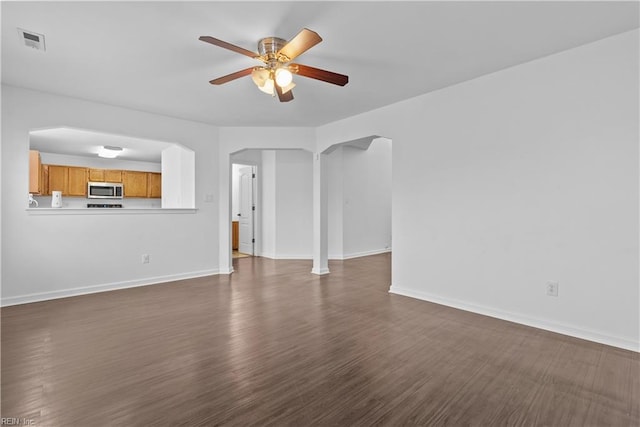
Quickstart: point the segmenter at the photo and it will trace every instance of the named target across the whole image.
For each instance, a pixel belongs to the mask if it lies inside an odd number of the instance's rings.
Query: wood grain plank
[[[215,276],[2,308],[2,416],[32,419],[37,426],[100,425],[354,425],[599,425],[640,426],[640,361],[639,354],[387,293],[390,276],[390,254],[330,263],[331,275],[319,277],[309,274],[309,261],[277,261],[256,257],[235,259],[233,276]]]

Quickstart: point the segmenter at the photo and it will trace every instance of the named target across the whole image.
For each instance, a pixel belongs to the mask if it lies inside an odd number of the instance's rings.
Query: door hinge
[[[252,206],[252,211],[255,211],[255,206]]]
[[[255,238],[252,238],[252,243],[255,243]]]
[[[252,178],[256,178],[256,174],[254,174],[256,173],[252,174]]]

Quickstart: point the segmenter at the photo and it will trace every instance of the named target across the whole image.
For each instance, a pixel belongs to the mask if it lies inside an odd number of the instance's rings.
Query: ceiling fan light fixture
[[[271,71],[265,68],[257,67],[251,73],[253,81],[260,90],[272,96],[274,92],[274,82],[271,76]]]
[[[322,41],[322,39],[316,32],[304,28],[288,41],[277,37],[267,37],[259,40],[257,53],[210,36],[200,36],[199,40],[243,55],[261,61],[264,65],[255,67],[251,67],[208,81],[213,85],[221,85],[251,74],[253,81],[260,90],[272,96],[278,95],[279,102],[288,102],[294,99],[292,89],[295,85],[293,81],[293,74],[341,86],[347,85],[349,79],[348,76],[309,66],[291,62],[297,57]]]
[[[275,79],[278,86],[284,89],[286,87],[292,82],[293,78],[293,76],[291,72],[286,68],[278,68],[275,72]]]
[[[274,81],[270,78],[266,80],[262,86],[258,86],[259,89],[265,93],[266,93],[273,96],[274,92]]]
[[[259,67],[255,67],[251,74],[253,82],[259,87],[263,86],[268,79],[270,74],[268,70],[264,68]]]

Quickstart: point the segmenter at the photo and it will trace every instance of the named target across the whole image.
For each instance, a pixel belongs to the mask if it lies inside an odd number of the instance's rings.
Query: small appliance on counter
[[[60,191],[52,191],[52,195],[51,204],[52,208],[62,208],[62,192]]]
[[[87,208],[123,208],[123,205],[121,204],[117,204],[97,203],[88,203],[87,206]]]

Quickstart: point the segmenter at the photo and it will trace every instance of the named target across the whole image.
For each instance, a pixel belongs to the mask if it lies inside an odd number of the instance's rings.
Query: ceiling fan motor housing
[[[262,39],[258,43],[258,53],[267,61],[271,61],[275,60],[281,62],[288,62],[288,58],[284,57],[284,55],[278,55],[278,52],[287,44],[287,40],[281,38],[275,37],[267,37]]]

